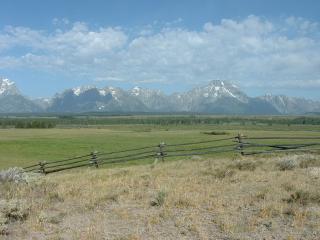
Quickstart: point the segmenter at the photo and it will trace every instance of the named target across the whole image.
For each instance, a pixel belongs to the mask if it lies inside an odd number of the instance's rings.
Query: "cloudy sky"
[[[143,87],[158,88],[168,93],[187,90],[195,86],[203,85],[214,79],[228,80],[236,84],[252,96],[268,93],[307,97],[320,100],[320,1],[303,0],[299,1],[289,0],[276,1],[248,0],[173,0],[125,1],[71,0],[67,1],[59,0],[44,1],[38,0],[1,0],[0,5],[0,76],[14,80],[23,93],[32,97],[49,96],[64,89],[81,85],[112,86],[119,86],[127,89],[137,85]]]

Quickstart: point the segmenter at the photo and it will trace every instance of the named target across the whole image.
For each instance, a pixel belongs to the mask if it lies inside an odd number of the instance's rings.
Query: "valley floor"
[[[5,183],[0,185],[0,222],[2,239],[205,239],[320,239],[320,156],[304,154],[283,156],[213,159],[194,157],[190,160],[160,163],[156,165],[133,166],[114,169],[81,169],[44,176],[27,183]]]

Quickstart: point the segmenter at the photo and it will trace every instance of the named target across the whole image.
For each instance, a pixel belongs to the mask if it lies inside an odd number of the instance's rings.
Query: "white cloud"
[[[63,31],[58,29],[53,33],[48,33],[41,31],[37,31],[29,28],[21,27],[14,27],[10,26],[6,27],[0,36],[0,46],[4,46],[3,48],[13,48],[20,47],[31,48],[31,50],[35,52],[40,51],[47,55],[67,55],[72,54],[76,56],[91,55],[98,55],[110,51],[115,48],[123,46],[127,42],[127,37],[119,28],[101,28],[95,31],[89,30],[88,26],[85,23],[77,22],[73,24],[72,28],[67,31]]]
[[[285,20],[285,22],[289,28],[287,29],[292,29],[299,32],[301,34],[305,34],[314,33],[316,30],[319,35],[319,23],[315,22],[311,22],[307,20],[300,17],[296,18],[297,17],[290,17]]]
[[[302,82],[309,83],[305,85],[320,88],[320,34],[319,23],[313,22],[300,18],[291,17],[276,23],[254,16],[250,16],[240,21],[224,18],[218,25],[210,22],[204,24],[203,29],[196,31],[165,24],[161,30],[151,25],[142,28],[133,35],[130,30],[124,30],[118,27],[108,27],[96,29],[90,28],[86,23],[78,22],[71,25],[63,20],[54,20],[57,25],[62,22],[69,28],[65,30],[57,29],[50,33],[22,27],[7,27],[0,32],[0,68],[20,68],[45,69],[74,75],[74,77],[85,76],[101,81],[156,82],[167,84],[191,84],[205,82],[214,79],[230,79],[237,82],[241,85],[256,86],[291,87],[298,86],[297,82],[301,83],[299,87],[303,86]]]
[[[54,18],[52,21],[53,25],[66,25],[70,24],[70,22],[68,18],[64,18],[60,19],[58,18]]]
[[[75,23],[70,31],[64,32],[57,32],[54,36],[49,38],[46,46],[46,50],[48,50],[54,54],[58,52],[63,53],[65,55],[83,58],[97,57],[102,55],[107,54],[114,49],[122,47],[127,42],[127,37],[120,29],[112,28],[101,28],[96,31],[91,31],[86,24],[82,23]]]

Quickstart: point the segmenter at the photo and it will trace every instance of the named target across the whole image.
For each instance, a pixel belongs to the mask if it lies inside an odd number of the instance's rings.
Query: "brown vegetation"
[[[113,169],[87,169],[49,175],[28,183],[3,183],[0,187],[0,238],[9,239],[318,239],[320,234],[320,157],[315,155],[289,155],[283,157],[222,159],[218,160],[202,159],[161,163],[153,167],[148,165]]]

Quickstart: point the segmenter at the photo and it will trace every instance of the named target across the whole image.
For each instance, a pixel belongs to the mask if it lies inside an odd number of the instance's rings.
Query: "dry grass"
[[[7,183],[0,186],[2,203],[17,202],[12,213],[1,215],[5,222],[0,225],[4,229],[0,238],[11,239],[209,239],[320,239],[320,185],[319,156],[301,156],[286,156],[299,162],[288,170],[279,168],[279,162],[284,160],[278,157],[268,158],[224,159],[217,160],[203,159],[165,163],[160,163],[154,167],[144,166],[115,169],[88,169],[49,175],[34,183],[24,184]]]

